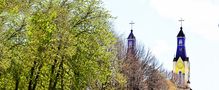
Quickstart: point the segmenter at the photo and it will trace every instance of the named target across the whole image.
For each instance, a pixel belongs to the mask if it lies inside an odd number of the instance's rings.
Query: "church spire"
[[[180,30],[177,36],[178,37],[185,37],[185,35],[182,29],[182,27],[180,27]]]
[[[179,32],[177,36],[177,47],[176,56],[174,60],[178,60],[179,57],[182,58],[183,61],[187,61],[188,59],[187,58],[185,46],[185,35],[183,31],[182,24],[183,20],[184,21],[182,18],[181,20],[179,20],[181,23],[180,31]]]
[[[131,31],[127,39],[128,39],[128,48],[134,48],[136,43],[136,41],[135,37],[133,33],[133,26],[134,22],[133,21],[129,23],[131,26]]]
[[[183,32],[182,22],[185,21],[181,18],[179,21],[181,24],[180,31],[177,36],[178,37],[185,37],[184,33]]]
[[[173,60],[173,80],[176,80],[177,88],[180,90],[189,90],[191,89],[189,85],[190,85],[190,67],[189,56],[188,58],[186,54],[185,41],[185,34],[183,32],[182,22],[185,20],[180,19],[182,20],[178,20],[181,22],[180,30],[177,36],[177,47],[176,54]]]

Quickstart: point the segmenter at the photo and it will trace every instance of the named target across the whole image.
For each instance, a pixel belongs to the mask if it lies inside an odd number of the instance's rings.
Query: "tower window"
[[[183,72],[179,71],[178,78],[179,81],[178,82],[179,85],[183,84],[182,83],[182,73]]]
[[[129,40],[131,41],[128,41],[128,46],[131,47],[133,46],[133,41]]]
[[[182,46],[183,42],[180,38],[179,43],[180,46],[181,44]]]

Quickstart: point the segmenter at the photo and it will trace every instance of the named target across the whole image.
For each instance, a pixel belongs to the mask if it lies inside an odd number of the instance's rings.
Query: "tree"
[[[155,56],[153,56],[150,50],[148,50],[143,60],[142,61],[142,66],[145,78],[147,85],[148,90],[168,90],[169,86],[168,88],[167,82],[168,80],[165,74],[165,69],[162,68],[162,65],[159,65],[159,63]]]
[[[164,73],[165,69],[162,68],[162,65],[159,64],[157,59],[156,58],[151,52],[150,50],[146,50],[143,47],[139,46],[130,51],[131,50],[127,50],[126,58],[123,61],[123,72],[127,78],[127,89],[130,90],[168,90],[167,81],[166,75]],[[144,52],[146,51],[146,53]]]
[[[113,33],[110,29],[109,19],[113,17],[101,6],[101,1],[97,0],[16,0],[12,1],[8,0],[1,0],[0,7],[0,42],[0,89],[26,89],[30,90],[41,89],[47,89],[51,90],[58,89],[64,90],[65,89],[71,89],[78,90],[90,88],[91,89],[95,89],[106,88],[105,83],[111,80],[112,72],[110,66],[112,66],[111,57],[116,56],[114,45],[116,41],[115,35]],[[118,74],[121,78],[124,76]]]

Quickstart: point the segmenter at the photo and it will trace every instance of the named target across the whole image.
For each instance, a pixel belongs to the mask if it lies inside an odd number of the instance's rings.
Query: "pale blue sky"
[[[123,35],[125,39],[130,32],[130,21],[135,21],[134,30],[134,34],[136,37],[138,42],[143,43],[146,48],[150,48],[154,54],[164,66],[167,70],[172,70],[172,63],[174,56],[176,52],[176,37],[179,31],[180,24],[178,21],[181,17],[186,20],[183,23],[184,32],[186,36],[186,46],[187,56],[189,57],[191,66],[191,87],[195,90],[219,90],[218,86],[219,76],[219,40],[219,30],[218,26],[219,20],[219,0],[103,0],[104,6],[110,11],[113,16],[118,17],[114,22],[114,27],[116,32]]]

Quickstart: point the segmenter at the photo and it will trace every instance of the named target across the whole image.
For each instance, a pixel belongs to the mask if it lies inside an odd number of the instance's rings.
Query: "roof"
[[[189,61],[189,57],[184,57],[186,58],[181,57],[184,63],[184,61]],[[173,60],[173,61],[177,61],[179,58],[180,57],[175,57]]]
[[[185,34],[183,32],[182,27],[180,27],[180,30],[177,36],[178,37],[185,37]]]
[[[131,30],[131,32],[128,37],[127,39],[135,39],[135,37],[133,33],[133,30]]]

